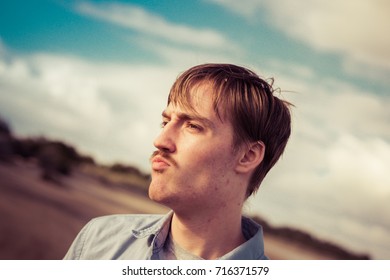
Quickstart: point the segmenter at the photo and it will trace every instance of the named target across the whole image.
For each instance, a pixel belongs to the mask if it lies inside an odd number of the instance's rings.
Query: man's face
[[[196,87],[192,95],[191,104],[195,112],[170,104],[163,113],[163,127],[160,135],[155,140],[154,144],[157,149],[152,158],[152,179],[149,191],[150,198],[175,210],[182,209],[191,209],[198,210],[216,207],[224,207],[230,201],[237,200],[236,186],[232,186],[235,182],[235,165],[237,161],[237,156],[233,151],[233,129],[230,121],[220,119],[214,110],[211,97],[212,93],[208,85]],[[241,190],[237,193],[244,194],[246,190]]]

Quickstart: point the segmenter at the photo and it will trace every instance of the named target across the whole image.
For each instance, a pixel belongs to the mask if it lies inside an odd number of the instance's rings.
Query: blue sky
[[[208,62],[227,62],[247,66],[266,78],[274,78],[281,96],[295,104],[293,112],[293,135],[283,158],[269,175],[256,197],[249,202],[247,211],[260,213],[274,223],[298,226],[359,251],[368,251],[378,258],[390,258],[390,218],[390,180],[388,174],[390,163],[390,95],[390,36],[383,32],[390,29],[390,4],[382,0],[331,1],[313,0],[288,1],[271,0],[129,1],[28,1],[10,0],[0,2],[0,115],[9,121],[17,135],[44,135],[73,143],[82,151],[105,163],[118,161],[137,165],[145,171],[149,170],[148,157],[153,150],[152,141],[159,131],[160,115],[165,106],[168,90],[178,74],[193,65]]]

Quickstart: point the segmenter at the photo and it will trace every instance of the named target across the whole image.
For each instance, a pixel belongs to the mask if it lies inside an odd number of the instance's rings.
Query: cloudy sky
[[[293,135],[283,158],[264,182],[258,194],[248,204],[247,211],[260,214],[275,224],[297,226],[359,252],[368,252],[375,258],[390,258],[390,178],[388,171],[390,164],[390,35],[390,3],[385,0],[305,0],[293,1],[271,0],[127,1],[85,1],[45,0],[33,1],[6,0],[0,2],[0,116],[8,121],[17,135],[24,136],[43,135],[73,143],[82,152],[93,156],[102,163],[122,162],[136,165],[146,172],[149,168],[148,157],[153,150],[152,141],[159,131],[160,115],[166,104],[167,92],[178,74],[193,65],[208,62],[234,63],[251,68],[265,78],[273,78],[281,96],[295,104],[293,111]]]

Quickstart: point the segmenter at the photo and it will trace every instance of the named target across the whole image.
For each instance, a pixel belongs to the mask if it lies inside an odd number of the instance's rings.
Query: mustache
[[[167,161],[172,165],[174,166],[178,166],[176,161],[172,158],[170,154],[160,150],[155,150],[150,157],[150,161],[152,161],[153,158],[157,156],[159,156],[166,160]]]

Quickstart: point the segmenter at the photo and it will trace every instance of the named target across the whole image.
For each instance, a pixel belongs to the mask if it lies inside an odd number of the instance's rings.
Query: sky
[[[292,1],[272,0],[124,1],[6,0],[0,2],[0,116],[10,124],[15,134],[21,136],[46,136],[73,144],[83,153],[93,156],[98,162],[108,164],[120,162],[137,166],[145,172],[149,172],[149,157],[153,149],[153,140],[160,131],[161,113],[165,106],[170,87],[179,74],[193,65],[212,62],[236,64],[250,68],[266,79],[274,79],[275,94],[293,103],[293,133],[284,155],[265,180],[256,196],[249,201],[245,211],[263,216],[275,225],[288,225],[298,227],[357,252],[366,252],[376,259],[390,259],[390,178],[388,171],[390,164],[390,37],[386,32],[390,27],[390,2],[383,0],[306,0]]]

